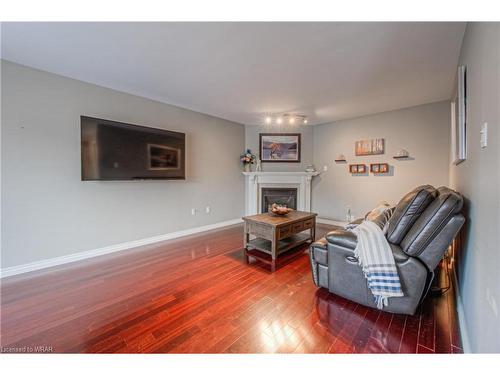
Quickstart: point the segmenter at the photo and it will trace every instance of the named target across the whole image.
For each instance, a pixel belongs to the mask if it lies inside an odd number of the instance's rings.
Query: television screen
[[[185,179],[185,134],[177,132],[117,122],[89,117],[81,116],[81,152],[82,180],[125,180],[148,179]]]

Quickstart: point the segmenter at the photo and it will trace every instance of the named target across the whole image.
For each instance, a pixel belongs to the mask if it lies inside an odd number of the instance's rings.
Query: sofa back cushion
[[[386,237],[389,242],[394,244],[399,245],[412,226],[421,214],[434,199],[437,195],[437,190],[430,185],[424,185],[414,189],[403,197],[397,205],[392,215],[388,224]]]
[[[371,221],[378,225],[382,231],[383,231],[385,235],[388,229],[388,224],[393,213],[395,209],[395,207],[390,207],[376,215],[367,216],[367,220]]]
[[[381,202],[373,209],[365,214],[365,220],[372,220],[377,217],[385,211],[391,208],[390,204],[386,202]]]
[[[463,199],[460,194],[446,187],[440,187],[438,190],[438,195],[436,199],[432,201],[418,218],[415,223],[408,232],[401,243],[401,247],[404,252],[411,256],[419,256],[442,229],[450,219],[450,218],[461,211],[463,204]],[[448,244],[444,244],[443,254]]]

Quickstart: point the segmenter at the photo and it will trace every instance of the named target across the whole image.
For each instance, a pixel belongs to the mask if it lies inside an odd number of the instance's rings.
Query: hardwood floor
[[[246,353],[250,352],[309,353],[462,353],[452,289],[439,298],[427,298],[416,316],[395,315],[367,308],[317,288],[313,285],[306,253],[270,274],[268,267],[260,263],[244,264],[242,245],[242,224],[222,229],[60,267],[4,279],[1,288],[1,344],[3,348],[25,347],[36,351],[38,346],[57,352],[77,352]],[[323,236],[330,227],[318,224],[316,236]]]

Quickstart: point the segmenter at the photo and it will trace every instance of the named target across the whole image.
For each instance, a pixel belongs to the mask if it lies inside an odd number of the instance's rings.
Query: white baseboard
[[[465,353],[472,353],[469,339],[467,326],[465,318],[465,314],[463,304],[456,274],[454,268],[452,274],[452,279],[455,295],[457,312],[459,323],[460,332],[462,344],[462,348]]]
[[[318,218],[320,217],[316,218],[316,222],[321,224],[325,224],[338,226],[345,227],[348,223],[349,222],[345,222],[328,219],[324,218]]]
[[[4,268],[0,270],[0,278],[3,278],[33,271],[87,259],[103,255],[134,248],[163,241],[224,227],[241,223],[242,219],[234,219],[226,221],[202,226],[174,232],[147,238],[126,242],[86,251],[54,258],[43,260],[21,265]]]

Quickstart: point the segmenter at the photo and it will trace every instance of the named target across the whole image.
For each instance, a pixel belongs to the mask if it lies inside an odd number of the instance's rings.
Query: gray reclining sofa
[[[417,188],[405,195],[393,210],[386,224],[386,237],[393,252],[404,294],[404,297],[390,297],[388,305],[384,307],[384,311],[413,315],[428,291],[434,276],[434,271],[449,246],[466,220],[461,212],[464,200],[460,194],[446,187],[435,188],[426,184]],[[354,255],[357,239],[352,232],[339,228],[329,233],[323,238],[311,245],[309,252],[314,283],[319,287],[327,288],[330,292],[364,305],[376,308],[373,296],[367,286],[366,279]],[[377,224],[384,226],[382,216]]]

